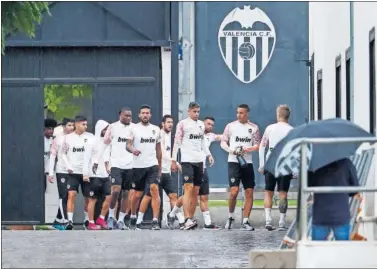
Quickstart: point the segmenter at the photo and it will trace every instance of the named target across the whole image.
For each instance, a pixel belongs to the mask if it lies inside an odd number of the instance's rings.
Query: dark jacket
[[[356,193],[327,193],[325,194],[314,194],[313,215],[313,219],[312,224],[317,225],[335,226],[349,224],[350,220],[350,215],[349,198]],[[332,163],[314,172],[310,172],[308,176],[308,185],[313,187],[330,186],[358,186],[358,181],[356,169],[352,162],[347,158]]]

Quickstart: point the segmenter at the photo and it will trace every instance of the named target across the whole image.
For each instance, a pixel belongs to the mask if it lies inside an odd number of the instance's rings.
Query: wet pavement
[[[192,231],[168,230],[152,231],[148,230],[136,231],[8,231],[2,232],[2,268],[84,268],[167,268],[243,268],[248,267],[248,253],[252,248],[265,249],[273,249],[278,248],[285,232],[275,231],[270,232],[262,228],[264,223],[256,221],[263,218],[263,210],[253,211],[255,231],[250,232],[240,231],[237,224],[234,230],[207,231],[198,229]],[[219,217],[224,215],[213,214],[213,219],[217,219],[217,223],[224,224]],[[220,209],[218,213],[226,213],[226,209]],[[288,216],[289,221],[292,217],[293,211]],[[202,218],[197,217],[200,222]]]

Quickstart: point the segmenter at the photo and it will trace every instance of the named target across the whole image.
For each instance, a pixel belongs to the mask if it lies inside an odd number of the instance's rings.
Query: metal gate
[[[18,223],[23,222],[44,223],[44,200],[43,137],[44,101],[44,86],[50,84],[82,84],[89,85],[92,89],[92,102],[90,109],[89,124],[93,127],[98,118],[112,122],[118,120],[118,112],[121,107],[128,106],[133,110],[133,120],[137,121],[138,108],[143,104],[147,103],[152,106],[152,122],[158,124],[162,114],[162,100],[160,58],[160,48],[84,48],[23,48],[7,49],[2,59],[2,157],[2,215],[3,223]],[[78,219],[82,220],[82,202],[77,201],[76,215],[74,220]]]

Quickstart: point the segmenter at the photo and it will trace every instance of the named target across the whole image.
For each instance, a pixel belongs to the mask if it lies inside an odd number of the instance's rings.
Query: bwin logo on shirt
[[[151,137],[149,138],[141,138],[140,143],[155,143],[156,141],[157,140]]]
[[[236,142],[249,142],[247,143],[251,142],[251,138],[247,137],[240,137],[236,136],[235,141]]]
[[[118,137],[118,142],[127,142],[127,139],[126,138]]]
[[[75,152],[84,152],[85,150],[85,148],[83,147],[79,148],[73,147],[72,151]]]
[[[237,7],[230,12],[224,19],[221,24],[218,33],[218,44],[222,57],[232,74],[243,83],[250,83],[257,79],[267,66],[273,54],[276,42],[276,34],[274,26],[270,19],[261,9],[257,8],[251,9],[250,6],[244,6],[243,9]]]
[[[202,139],[203,137],[203,135],[197,134],[190,134],[189,139]]]

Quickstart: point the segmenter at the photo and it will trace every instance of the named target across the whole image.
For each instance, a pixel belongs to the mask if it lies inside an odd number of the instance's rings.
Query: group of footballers
[[[89,230],[111,229],[142,229],[143,218],[150,202],[153,211],[152,230],[159,230],[160,198],[160,187],[165,191],[170,200],[171,210],[166,216],[166,224],[172,230],[177,219],[181,230],[194,229],[198,224],[194,215],[199,198],[204,221],[204,229],[217,230],[222,228],[212,222],[208,206],[209,184],[206,161],[210,167],[214,164],[214,159],[210,151],[210,144],[215,141],[221,141],[220,147],[228,153],[228,176],[230,189],[229,204],[229,215],[224,229],[232,229],[237,198],[241,181],[245,192],[245,200],[241,230],[254,231],[249,221],[249,217],[253,206],[253,192],[255,185],[255,178],[252,159],[252,152],[259,152],[259,172],[265,175],[265,203],[266,229],[273,230],[271,211],[274,192],[277,184],[280,198],[279,207],[280,212],[279,229],[285,229],[285,215],[288,207],[287,198],[291,177],[276,178],[271,174],[264,171],[265,153],[268,144],[267,157],[274,147],[292,128],[288,123],[290,108],[284,104],[277,107],[277,122],[268,126],[261,140],[258,126],[249,120],[249,106],[243,103],[237,107],[237,120],[227,124],[222,135],[212,133],[216,119],[207,116],[203,121],[199,120],[200,107],[198,103],[190,102],[188,109],[188,117],[177,124],[173,147],[171,134],[174,124],[172,116],[166,114],[162,119],[160,128],[150,122],[152,109],[147,105],[141,106],[138,112],[139,123],[132,123],[132,111],[128,108],[122,108],[119,112],[119,121],[110,124],[103,120],[98,120],[95,126],[95,135],[87,132],[87,119],[83,116],[77,116],[73,119],[64,119],[61,125],[61,132],[57,132],[56,121],[52,119],[45,119],[45,183],[52,184],[56,180],[60,204],[54,224],[55,228],[62,230],[72,230],[74,209],[77,195],[80,186],[85,199],[84,209],[85,213],[84,227]],[[182,174],[184,189],[182,197],[177,196],[177,183],[172,181],[171,172],[178,172]],[[104,197],[100,215],[95,221],[94,217],[96,204],[100,197]],[[118,218],[116,219],[119,198],[121,198]],[[180,162],[176,160],[180,150]],[[240,157],[246,162],[241,164]],[[104,218],[108,214],[107,222]]]

